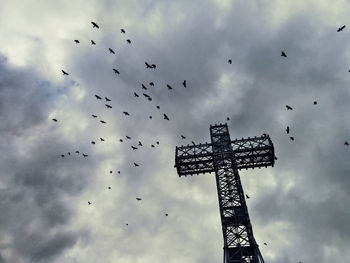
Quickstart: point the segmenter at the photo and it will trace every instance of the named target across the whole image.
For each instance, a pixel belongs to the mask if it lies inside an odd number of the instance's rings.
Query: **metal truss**
[[[210,126],[211,143],[187,146],[176,147],[176,151],[175,166],[180,177],[183,176],[209,172],[215,172],[217,187],[224,242],[224,263],[264,263],[263,259],[258,246],[254,238],[244,194],[239,175],[238,169],[258,168],[270,166],[274,166],[274,148],[269,136],[264,134],[264,136],[231,141],[228,130],[227,123],[218,125]]]

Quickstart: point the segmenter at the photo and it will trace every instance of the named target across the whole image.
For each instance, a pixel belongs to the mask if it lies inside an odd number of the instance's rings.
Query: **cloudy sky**
[[[275,167],[240,172],[244,190],[251,197],[247,202],[256,240],[267,263],[318,262],[350,263],[350,148],[343,143],[350,138],[350,72],[350,34],[349,1],[311,0],[191,0],[166,1],[162,0],[81,0],[71,1],[25,0],[0,0],[0,11],[0,263],[63,262],[69,263],[94,262],[118,263],[141,262],[197,263],[222,262],[223,242],[214,174],[179,178],[174,168],[175,146],[191,143],[209,142],[209,125],[228,121],[231,139],[270,134],[278,158]],[[107,109],[103,100],[96,100],[95,94],[111,99],[112,109]],[[146,69],[144,61],[156,64],[156,69]],[[130,149],[139,141],[144,145],[137,150]],[[151,102],[142,96],[143,91],[153,97]],[[341,25],[348,26],[341,32],[336,32]],[[286,104],[293,106],[293,111],[286,111]],[[93,28],[91,21],[97,22],[99,29]],[[112,68],[118,68],[120,75],[114,74]],[[187,80],[187,89],[182,86],[183,80]],[[142,82],[147,86],[147,91],[141,89]],[[171,121],[162,119],[165,112]],[[110,54],[107,48],[112,48],[116,54]],[[280,57],[282,49],[288,58]],[[290,136],[284,131],[290,125]],[[62,69],[70,74],[63,77]]]

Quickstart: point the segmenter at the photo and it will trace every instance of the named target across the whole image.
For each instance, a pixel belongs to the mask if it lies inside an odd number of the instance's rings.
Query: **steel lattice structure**
[[[241,139],[231,141],[228,129],[227,124],[212,125],[210,127],[211,143],[176,147],[175,166],[180,177],[195,174],[211,172],[215,172],[224,242],[224,263],[264,263],[264,261],[254,237],[243,190],[239,176],[238,169],[258,168],[270,166],[274,166],[275,157],[273,144],[269,136],[264,134],[260,137]]]

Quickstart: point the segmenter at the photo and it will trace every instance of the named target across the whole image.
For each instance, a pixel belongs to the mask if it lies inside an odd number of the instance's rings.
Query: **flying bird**
[[[181,136],[182,139],[186,139],[186,137],[182,135]]]
[[[287,105],[286,104],[286,109],[289,110],[293,110],[293,108],[291,106]]]
[[[120,174],[120,171],[117,171],[118,174]]]
[[[91,39],[91,44],[93,45],[97,44],[92,40]]]
[[[159,141],[156,141],[156,144],[159,145]]]
[[[281,55],[283,57],[287,57],[287,56],[282,50]]]
[[[105,97],[105,99],[107,102],[112,100],[108,99],[110,98]]]
[[[120,142],[123,142],[122,138],[121,140],[120,138]]]
[[[69,151],[67,154],[70,155],[71,155]]]
[[[165,213],[165,216],[168,216],[168,213]]]
[[[287,134],[289,134],[289,129],[290,131],[289,126],[287,126],[286,131]]]
[[[144,96],[148,98],[150,98],[150,96],[148,94],[144,93],[143,94]]]
[[[153,149],[155,147],[152,143],[151,146]]]
[[[134,166],[137,167],[140,165],[134,162]]]
[[[345,25],[343,25],[343,26],[337,29],[337,33],[338,32],[342,31],[345,27]]]
[[[290,137],[290,140],[294,141],[294,137]]]
[[[70,75],[68,73],[63,70],[62,71],[63,75]]]
[[[228,61],[229,64],[232,64],[232,60],[230,58]]]
[[[147,100],[152,101],[152,98],[150,97],[147,98],[149,99]]]
[[[131,40],[129,39],[127,39],[126,42],[130,44],[131,44]]]
[[[93,26],[94,29],[95,27],[99,29],[99,27],[95,22],[91,22]]]
[[[80,153],[77,149],[77,151],[74,152],[78,154]]]
[[[121,33],[124,33],[125,35],[125,30],[123,29],[121,29]]]
[[[108,187],[108,189],[111,189],[111,187]]]
[[[160,106],[156,106],[157,109],[160,109]]]
[[[138,197],[136,199],[137,201],[141,201],[142,199]]]
[[[55,122],[57,122],[57,119],[53,118],[52,120]]]
[[[316,105],[317,105],[317,101],[314,101],[313,104]]]
[[[185,88],[187,87],[186,84],[186,80],[184,80],[182,84]]]
[[[245,195],[248,200],[250,197],[250,195],[249,197],[246,193]]]
[[[114,68],[113,69],[114,73],[116,74],[120,74],[119,70],[118,70]]]
[[[149,119],[152,119],[152,116],[149,116]]]
[[[108,108],[112,108],[112,106],[107,104],[104,105]]]
[[[66,156],[62,154],[61,156],[62,158]]]
[[[109,49],[110,53],[115,54],[115,53],[110,47]]]
[[[228,117],[225,119],[228,121],[231,119]]]
[[[142,89],[147,90],[147,88],[144,84],[140,84],[142,85]]]
[[[83,157],[88,157],[88,155],[83,153],[83,155],[82,153]]]
[[[143,146],[140,140],[138,144],[139,146]]]
[[[92,204],[89,200],[88,203],[88,205],[91,205]]]
[[[131,139],[131,137],[127,136],[126,137],[127,139]]]
[[[146,68],[152,68],[152,66],[148,64],[150,63],[146,62],[145,61]]]
[[[95,144],[95,141],[91,141],[91,144]]]
[[[150,65],[153,66],[151,67],[155,69],[156,67],[156,65],[155,64]]]
[[[131,115],[127,112],[125,111],[122,113],[128,116]]]
[[[100,139],[101,141],[105,141],[105,139],[101,138]]]
[[[101,123],[106,124],[106,122],[102,120],[100,120]]]
[[[97,118],[99,116],[95,115],[92,115],[93,118]]]
[[[152,82],[149,83],[150,86],[154,86],[154,83]]]
[[[112,170],[108,172],[110,172],[111,175],[113,171]]]
[[[167,86],[170,91],[172,88],[168,83]]]
[[[79,40],[74,40],[74,42],[78,44],[79,42],[80,44]]]
[[[137,150],[138,148],[134,146],[132,146],[131,147],[133,150]]]
[[[95,94],[95,97],[100,100],[103,98]]]
[[[263,243],[263,244],[267,246],[267,243]]]
[[[164,119],[169,121],[169,119],[167,115],[166,114],[162,114],[164,115]]]
[[[139,97],[139,95],[135,92],[134,91],[134,96],[137,97]]]
[[[349,146],[349,144],[346,140],[344,144],[345,145]]]

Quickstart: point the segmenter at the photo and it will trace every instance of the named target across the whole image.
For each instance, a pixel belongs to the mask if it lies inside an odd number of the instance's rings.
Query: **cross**
[[[224,263],[264,263],[264,261],[254,237],[243,190],[238,171],[239,169],[258,168],[270,166],[274,166],[275,157],[273,144],[269,136],[265,134],[259,137],[243,139],[238,139],[231,141],[227,125],[228,124],[210,125],[211,143],[198,144],[176,147],[175,166],[180,177],[194,174],[215,172],[224,243]]]

